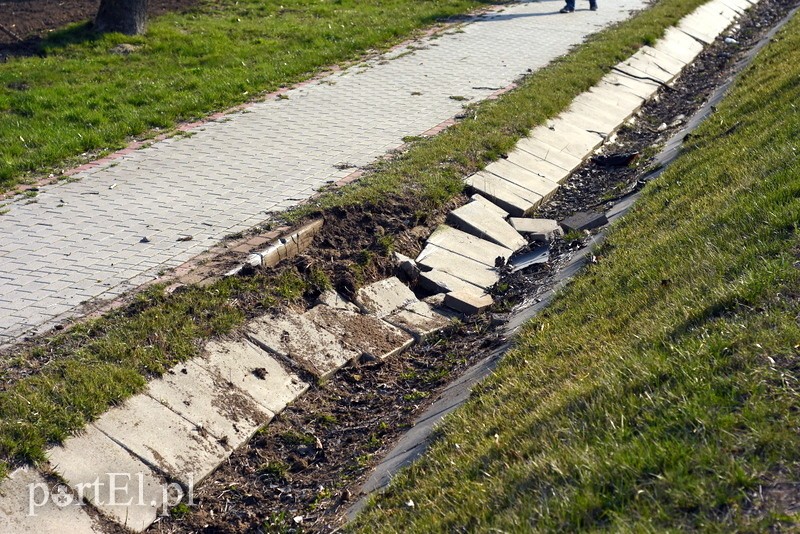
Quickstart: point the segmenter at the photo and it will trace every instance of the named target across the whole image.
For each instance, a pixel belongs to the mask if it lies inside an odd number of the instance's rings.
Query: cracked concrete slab
[[[374,316],[346,310],[337,310],[324,306],[317,306],[304,315],[315,324],[339,337],[344,343],[356,350],[383,359],[398,354],[414,343],[414,338],[407,333]]]
[[[536,156],[527,151],[521,149],[518,143],[514,150],[508,153],[506,160],[555,184],[559,184],[565,181],[569,176],[570,172],[554,164]]]
[[[404,306],[409,303],[417,301],[416,295],[401,281],[396,277],[390,277],[359,289],[356,294],[354,299],[356,303],[361,309],[367,313],[374,314],[380,317],[385,316]]]
[[[386,317],[386,321],[410,333],[420,340],[427,338],[450,324],[450,318],[442,313],[434,309],[425,302],[418,301],[407,305]]]
[[[506,211],[515,216],[525,216],[541,204],[543,197],[525,188],[508,181],[490,172],[481,171],[465,179],[465,184],[477,191],[483,196],[490,199]]]
[[[575,126],[562,117],[557,117],[547,126],[542,126],[535,128],[528,137],[542,141],[560,151],[582,160],[590,153],[602,145],[605,139],[605,134],[590,132],[583,128]]]

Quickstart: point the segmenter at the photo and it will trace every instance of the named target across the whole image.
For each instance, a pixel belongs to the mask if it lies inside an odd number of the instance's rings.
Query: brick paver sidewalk
[[[245,230],[266,220],[268,212],[283,210],[312,195],[317,188],[350,174],[354,169],[339,170],[344,164],[363,166],[401,144],[404,136],[421,134],[459,113],[463,103],[450,96],[464,96],[475,102],[510,84],[529,69],[536,70],[601,28],[628,17],[631,10],[643,8],[644,0],[620,0],[601,4],[599,12],[588,12],[588,3],[571,15],[557,15],[561,0],[544,0],[513,5],[499,12],[480,17],[459,28],[387,54],[286,93],[287,99],[265,101],[192,130],[194,135],[171,138],[75,175],[80,180],[44,187],[33,202],[25,198],[12,203],[0,220],[0,346],[68,317],[85,301],[113,298],[196,256],[229,234]]]

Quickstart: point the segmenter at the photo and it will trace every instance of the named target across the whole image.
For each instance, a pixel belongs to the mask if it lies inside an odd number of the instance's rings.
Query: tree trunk
[[[94,21],[95,30],[102,32],[120,32],[129,35],[135,35],[144,33],[145,29],[147,12],[147,0],[101,0],[100,6]]]

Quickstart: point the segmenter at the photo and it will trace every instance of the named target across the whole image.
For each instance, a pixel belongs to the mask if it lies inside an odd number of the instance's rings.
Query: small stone
[[[149,238],[145,236],[146,237],[142,237],[139,242],[142,243],[149,243],[150,241],[150,239]]]
[[[668,127],[666,123],[661,123],[657,129],[658,133],[659,132],[665,131]]]

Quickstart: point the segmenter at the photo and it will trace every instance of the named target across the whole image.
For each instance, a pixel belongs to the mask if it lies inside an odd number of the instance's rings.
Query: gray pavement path
[[[590,12],[579,2],[577,13],[559,16],[560,0],[543,0],[516,4],[453,29],[286,92],[287,99],[265,101],[196,128],[191,135],[172,138],[75,175],[76,180],[44,187],[35,199],[20,199],[8,205],[0,223],[0,346],[73,316],[83,303],[97,299],[111,299],[158,276],[161,271],[176,267],[219,242],[224,236],[247,229],[266,220],[270,212],[281,211],[312,195],[317,189],[354,171],[338,169],[343,163],[363,167],[402,143],[403,136],[419,135],[459,113],[464,103],[449,97],[462,96],[473,102],[484,99],[530,70],[539,69],[599,29],[621,20],[646,4],[645,0],[620,0],[601,4],[598,12]],[[184,235],[192,235],[192,241],[178,241]]]

